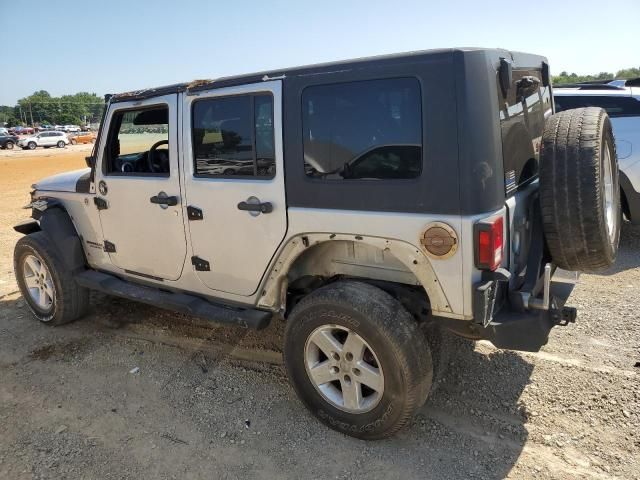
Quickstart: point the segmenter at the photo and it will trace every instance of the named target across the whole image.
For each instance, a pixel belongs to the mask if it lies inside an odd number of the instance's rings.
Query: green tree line
[[[593,75],[578,75],[575,73],[570,73],[563,71],[558,75],[553,77],[553,83],[557,85],[561,84],[574,83],[602,80],[615,79],[627,79],[640,77],[640,68],[633,67],[620,70],[617,73],[603,72]]]
[[[52,97],[46,90],[40,90],[29,96],[19,99],[15,106],[0,106],[0,123],[7,123],[8,127],[20,125],[51,125],[58,124],[62,125],[69,124],[80,125],[99,122],[104,105],[103,99],[94,93],[81,92],[71,95],[65,95],[58,97]]]

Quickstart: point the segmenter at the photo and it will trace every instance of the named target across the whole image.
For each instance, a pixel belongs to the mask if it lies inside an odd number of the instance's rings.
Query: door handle
[[[178,200],[177,196],[173,196],[159,195],[158,196],[154,196],[150,197],[150,202],[154,204],[162,205],[167,206],[175,206],[178,204]]]
[[[270,202],[256,203],[250,203],[243,201],[237,204],[237,208],[240,210],[251,212],[267,214],[273,212],[273,207]]]

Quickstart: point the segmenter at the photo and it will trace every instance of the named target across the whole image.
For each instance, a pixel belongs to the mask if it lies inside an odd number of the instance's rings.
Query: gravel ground
[[[281,361],[282,322],[259,333],[230,328],[101,295],[93,295],[91,314],[76,323],[52,329],[33,320],[14,284],[11,257],[16,235],[9,227],[27,213],[19,209],[26,203],[30,183],[38,177],[81,166],[85,150],[68,149],[48,155],[28,156],[20,152],[0,154],[0,187],[4,201],[0,216],[0,479],[127,478],[292,478],[406,478],[640,478],[640,319],[640,227],[624,226],[618,263],[603,275],[584,275],[569,302],[580,309],[577,324],[553,330],[549,344],[536,354],[497,350],[488,343],[457,342],[445,377],[408,429],[391,439],[369,443],[343,436],[322,426],[303,408],[287,381]]]

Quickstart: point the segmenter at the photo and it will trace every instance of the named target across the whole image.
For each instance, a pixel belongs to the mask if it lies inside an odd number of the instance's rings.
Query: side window
[[[275,160],[273,114],[273,99],[271,95],[246,95],[198,100],[194,104],[192,114],[193,153],[195,165],[195,175],[207,177],[252,177],[268,179],[275,175]]]
[[[149,108],[117,111],[112,117],[103,163],[105,174],[137,176],[169,176],[170,170],[170,162],[168,144],[168,108],[164,106],[157,106]]]
[[[422,119],[420,85],[417,79],[411,78],[375,80],[309,87],[304,90],[302,98],[303,132],[305,172],[309,177],[333,180],[368,179],[409,179],[418,177],[422,170]]]
[[[555,107],[558,112],[565,110],[577,108],[593,106],[605,109],[610,117],[614,118],[628,116],[640,116],[640,101],[633,97],[627,96],[615,96],[581,95],[569,96],[559,95],[554,97]]]

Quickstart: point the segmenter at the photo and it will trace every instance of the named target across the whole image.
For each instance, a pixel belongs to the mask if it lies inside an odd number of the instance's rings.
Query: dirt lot
[[[578,324],[555,330],[548,345],[537,355],[498,350],[486,343],[457,345],[448,373],[407,430],[391,440],[365,443],[328,430],[309,415],[289,387],[281,363],[281,324],[277,323],[260,334],[222,327],[126,301],[95,295],[89,317],[64,327],[50,328],[33,321],[13,281],[11,252],[18,236],[9,227],[29,213],[20,209],[27,202],[30,184],[39,177],[82,166],[89,146],[76,146],[61,150],[0,152],[0,370],[0,479],[61,478],[367,478],[640,478],[640,249],[640,229],[625,225],[618,265],[602,275],[584,275],[570,302],[579,308]]]

